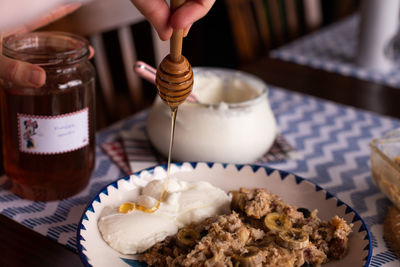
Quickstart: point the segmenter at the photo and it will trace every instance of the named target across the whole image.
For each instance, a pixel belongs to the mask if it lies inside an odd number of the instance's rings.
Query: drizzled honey
[[[167,178],[164,187],[163,191],[160,196],[160,197],[157,201],[156,205],[150,208],[140,205],[136,203],[129,202],[122,204],[119,208],[119,212],[122,213],[128,213],[134,210],[138,210],[147,213],[152,213],[156,211],[160,206],[163,201],[164,201],[168,191],[168,186],[170,175],[170,168],[173,143],[175,128],[176,117],[178,108],[176,106],[175,108],[171,108],[171,121],[170,136],[170,140],[167,165]]]
[[[156,82],[158,93],[161,98],[171,109],[170,145],[169,146],[167,172],[167,177],[163,192],[154,207],[149,208],[133,203],[125,203],[120,206],[119,211],[122,213],[127,213],[134,210],[139,210],[148,213],[153,213],[158,209],[167,194],[169,177],[170,177],[170,167],[175,127],[176,116],[179,105],[184,102],[186,98],[190,95],[193,85],[193,72],[191,66],[186,58],[182,54],[183,29],[179,30],[174,30],[170,42],[170,54],[165,57],[160,64],[157,70],[156,77]],[[171,12],[174,12],[178,8],[185,3],[185,0],[171,0]]]
[[[129,202],[122,204],[119,208],[119,212],[122,213],[128,213],[132,211],[137,210],[147,213],[152,213],[156,211],[160,206],[162,201],[164,200],[167,193],[168,186],[166,186],[163,191],[161,195],[159,200],[157,201],[156,205],[151,208],[148,208],[144,206],[137,204],[133,202]],[[167,181],[166,184],[168,184],[169,177],[167,177]]]

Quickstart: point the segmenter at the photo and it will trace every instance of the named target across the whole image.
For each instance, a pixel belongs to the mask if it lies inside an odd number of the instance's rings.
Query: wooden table
[[[400,108],[398,107],[400,98],[400,89],[393,88],[359,80],[351,77],[342,76],[338,74],[331,73],[287,62],[274,59],[265,58],[257,62],[242,67],[241,69],[258,76],[270,84],[291,90],[301,92],[359,108],[376,112],[382,114],[400,118]],[[50,266],[81,266],[79,257],[76,253],[37,233],[27,228],[0,214],[0,266],[39,266],[43,267]]]

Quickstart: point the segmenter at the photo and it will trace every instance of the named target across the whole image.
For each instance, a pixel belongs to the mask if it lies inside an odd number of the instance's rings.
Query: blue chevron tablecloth
[[[311,34],[298,39],[290,43],[270,52],[271,57],[315,68],[348,76],[356,77],[356,78],[389,86],[400,88],[400,62],[396,62],[391,70],[387,72],[382,72],[369,70],[359,67],[355,64],[358,41],[357,37],[359,29],[359,15],[357,14],[319,30]]]
[[[297,159],[271,164],[267,166],[292,172],[316,183],[326,189],[351,206],[362,216],[369,227],[373,241],[373,256],[370,266],[399,266],[400,262],[393,253],[387,247],[383,238],[383,222],[387,211],[392,204],[375,186],[372,181],[369,166],[369,142],[374,138],[380,137],[387,131],[400,127],[400,120],[382,116],[329,102],[277,88],[271,88],[269,98],[281,132],[285,137],[304,157]],[[145,131],[145,124],[148,111],[144,111],[114,125],[109,128],[98,133],[97,137],[96,166],[89,185],[84,191],[73,197],[62,201],[45,202],[34,202],[21,199],[8,191],[9,181],[4,177],[0,178],[0,212],[18,222],[74,250],[76,249],[76,229],[81,215],[86,205],[97,193],[104,186],[114,180],[124,176],[122,172],[100,148],[100,144],[114,140],[120,131],[135,128],[139,131]]]

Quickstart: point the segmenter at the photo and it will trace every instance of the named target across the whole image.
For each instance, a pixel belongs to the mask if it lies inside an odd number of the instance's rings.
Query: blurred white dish
[[[258,78],[249,74],[234,70],[211,68],[194,68],[194,83],[193,94],[197,99],[198,103],[186,102],[179,106],[176,124],[176,128],[172,158],[177,161],[201,161],[235,163],[252,163],[266,153],[273,143],[277,133],[276,121],[269,104],[267,96],[268,89],[265,83]],[[168,155],[171,113],[170,108],[157,97],[151,109],[147,123],[147,128],[150,139],[155,148],[163,154]]]
[[[187,181],[197,181],[204,180],[226,191],[237,190],[241,187],[254,188],[265,188],[271,193],[279,195],[286,203],[311,210],[319,209],[318,216],[323,220],[328,220],[335,215],[342,217],[349,223],[354,223],[353,232],[349,238],[349,252],[343,259],[323,265],[327,267],[352,266],[368,266],[372,255],[372,247],[370,234],[365,224],[361,218],[353,209],[318,186],[296,175],[281,171],[255,165],[239,165],[212,163],[187,163],[172,164],[171,175],[176,178]],[[87,207],[83,214],[79,224],[77,237],[79,254],[85,266],[105,267],[111,266],[115,267],[130,266],[147,266],[135,260],[135,255],[123,255],[108,246],[101,236],[97,224],[100,215],[106,206],[117,206],[136,197],[139,193],[132,180],[138,178],[143,179],[144,184],[155,179],[164,179],[166,175],[166,165],[148,169],[118,180],[104,187]]]

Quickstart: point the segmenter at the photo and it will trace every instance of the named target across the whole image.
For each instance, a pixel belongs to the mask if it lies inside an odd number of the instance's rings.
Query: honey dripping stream
[[[175,126],[176,118],[178,107],[171,107],[171,116],[170,137],[169,150],[168,154],[167,169],[167,177],[166,182],[165,182],[163,191],[155,206],[154,205],[151,209],[133,202],[129,202],[122,204],[119,208],[119,212],[122,213],[128,213],[132,211],[137,210],[147,213],[152,213],[159,209],[160,206],[167,194],[168,189],[168,185],[170,177],[170,169],[172,152],[175,129]]]

